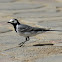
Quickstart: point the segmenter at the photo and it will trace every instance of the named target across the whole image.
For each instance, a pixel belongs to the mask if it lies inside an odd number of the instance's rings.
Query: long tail
[[[47,31],[57,31],[62,32],[62,30],[44,30]]]
[[[30,31],[57,31],[62,32],[62,30],[54,30],[42,28],[35,28]]]

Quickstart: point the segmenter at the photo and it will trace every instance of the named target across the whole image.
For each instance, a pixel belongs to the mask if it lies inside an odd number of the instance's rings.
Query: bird
[[[30,37],[37,35],[44,32],[51,31],[59,31],[57,30],[52,30],[44,28],[34,27],[24,24],[22,24],[17,20],[19,19],[12,18],[14,19],[10,19],[7,23],[9,23],[13,25],[14,29],[16,32],[17,33],[21,36],[25,37],[26,39],[26,40],[18,45],[23,46],[24,43],[30,40]]]

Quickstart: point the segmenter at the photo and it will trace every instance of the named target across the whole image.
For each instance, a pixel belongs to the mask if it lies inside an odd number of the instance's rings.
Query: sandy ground
[[[31,37],[30,41],[29,41],[24,44],[25,45],[21,47],[20,48],[18,44],[24,41],[25,39],[24,37],[20,36],[17,34],[16,33],[13,28],[13,26],[7,23],[11,18],[16,18],[21,22],[19,23],[23,23],[31,26],[40,27],[57,30],[62,30],[62,0],[0,0],[0,62],[61,62],[62,60],[62,32],[58,31],[54,32],[46,32],[42,34],[36,35],[38,36]]]

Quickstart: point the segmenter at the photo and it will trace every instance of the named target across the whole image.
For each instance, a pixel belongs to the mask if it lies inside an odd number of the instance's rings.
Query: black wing
[[[24,24],[20,25],[19,25],[18,29],[20,29],[18,30],[22,32],[26,32],[37,31],[35,32],[42,31],[49,31],[44,28],[41,28],[33,27],[26,25],[22,25]]]

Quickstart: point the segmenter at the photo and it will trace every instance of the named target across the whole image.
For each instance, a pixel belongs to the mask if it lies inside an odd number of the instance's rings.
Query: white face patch
[[[12,22],[14,20],[12,19],[8,22]]]
[[[8,22],[12,23],[16,23],[18,22],[14,19],[12,19]]]
[[[15,21],[14,19],[14,23],[17,23],[16,19]]]

